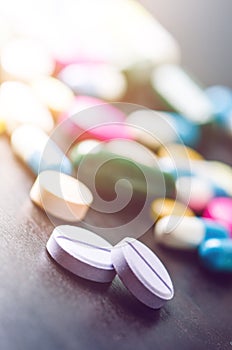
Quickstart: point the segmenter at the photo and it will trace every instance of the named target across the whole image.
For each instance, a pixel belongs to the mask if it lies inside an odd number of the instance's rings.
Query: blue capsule
[[[204,266],[210,270],[215,271],[221,272],[232,273],[232,239],[228,238],[222,239],[217,239],[214,238],[203,241],[199,248],[198,253],[199,251],[199,256]]]
[[[227,117],[229,113],[232,108],[232,90],[227,87],[218,85],[219,86],[212,86],[206,89],[205,91],[213,106],[215,118],[216,118],[216,122],[223,125],[227,123]]]
[[[192,147],[196,146],[200,139],[201,133],[201,129],[199,125],[195,124],[188,120],[183,116],[176,113],[171,113],[175,125],[181,141],[186,145]]]

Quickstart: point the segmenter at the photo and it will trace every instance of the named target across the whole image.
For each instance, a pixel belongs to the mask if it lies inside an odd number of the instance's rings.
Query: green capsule
[[[175,195],[175,186],[173,178],[168,174],[162,172],[157,168],[150,167],[114,153],[100,150],[99,152],[86,154],[81,157],[80,155],[74,160],[72,156],[73,163],[78,167],[78,179],[87,185],[93,193],[96,193],[106,199],[113,200],[117,195],[124,196],[122,195],[128,196],[128,192],[134,195],[137,200],[139,199],[143,200],[147,198],[169,197],[173,198]]]

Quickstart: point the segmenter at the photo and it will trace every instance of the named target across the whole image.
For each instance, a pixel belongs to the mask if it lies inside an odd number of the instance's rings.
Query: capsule
[[[182,202],[189,206],[194,212],[199,213],[203,211],[211,200],[215,195],[214,187],[211,182],[203,178],[195,176],[180,176],[176,181],[177,199]]]
[[[131,128],[132,133],[137,141],[143,144],[153,150],[156,150],[160,145],[169,143],[177,141],[178,135],[173,119],[168,113],[159,112],[150,110],[140,110],[133,112],[127,117],[126,122]]]
[[[162,218],[166,216],[174,215],[181,216],[195,216],[193,211],[188,207],[182,203],[176,200],[168,198],[157,198],[152,202],[151,207],[151,216],[154,221],[155,221]]]
[[[231,233],[231,237],[232,235],[232,198],[224,197],[218,197],[213,199],[208,203],[208,204],[203,214],[204,217],[212,219],[217,221],[227,226]]]
[[[70,161],[52,139],[50,139],[46,133],[42,130],[32,125],[23,125],[17,128],[16,128],[11,137],[11,145],[14,152],[30,169],[36,175],[45,170],[56,170],[71,175],[72,173],[72,165]]]
[[[109,140],[117,138],[129,139],[133,138],[130,130],[125,123],[125,114],[116,106],[107,103],[97,98],[83,95],[76,97],[72,105],[60,118],[60,122],[67,123],[65,127],[72,137],[76,137],[75,141],[79,140],[80,141],[87,138],[92,138],[100,140]]]
[[[186,146],[193,147],[197,145],[200,139],[201,135],[201,130],[200,126],[192,122],[186,118],[186,117],[176,113],[170,113],[173,118],[174,124],[179,136],[180,142],[185,144]]]
[[[117,100],[123,97],[126,91],[127,87],[127,82],[125,77],[121,71],[115,66],[105,63],[84,62],[80,62],[66,66],[59,72],[58,78],[62,81],[74,91],[74,93],[79,94],[94,96],[104,100],[108,100],[112,101]]]
[[[1,55],[1,78],[4,80],[20,80],[25,82],[29,82],[39,77],[49,75],[53,73],[55,67],[55,63],[49,52],[47,50],[40,42],[32,39],[26,38],[16,38],[16,39],[9,41],[2,50]]]
[[[185,116],[189,120],[197,124],[204,124],[213,120],[213,106],[204,91],[180,66],[171,64],[164,64],[154,68],[151,79],[151,83],[156,94],[161,97],[172,110]]]
[[[42,77],[35,80],[31,83],[32,88],[35,94],[41,101],[41,102],[47,106],[53,115],[56,120],[59,115],[69,108],[74,100],[74,95],[70,88],[57,79],[53,77],[47,76],[49,77]]]
[[[0,88],[0,119],[5,120],[8,134],[11,134],[15,128],[23,124],[28,123],[32,124],[42,129],[48,133],[53,129],[54,125],[53,119],[51,114],[47,107],[42,104],[36,97],[33,92],[32,88],[26,84],[20,82],[12,81],[7,81],[2,84]]]
[[[210,270],[217,272],[232,273],[232,239],[227,238],[223,239],[214,239],[214,238],[203,242],[200,246],[198,251],[200,259],[203,265]]]
[[[165,246],[176,249],[188,250],[195,249],[205,240],[212,238],[224,239],[229,237],[229,233],[227,229],[223,226],[211,220],[207,220],[202,218],[195,217],[179,216],[166,216],[158,221],[154,229],[154,237],[157,242]]]
[[[212,104],[215,117],[216,117],[216,122],[224,126],[226,122],[228,117],[229,112],[232,110],[232,90],[229,88],[225,86],[215,85],[217,86],[211,86],[206,89],[205,92]]]
[[[138,200],[143,200],[148,196],[151,198],[163,197],[166,195],[172,199],[175,195],[175,186],[173,178],[169,175],[160,171],[158,168],[152,168],[113,153],[99,150],[99,152],[91,152],[82,157],[80,157],[75,161],[75,165],[78,166],[78,178],[90,189],[93,194],[97,192],[103,196],[111,199],[115,198],[117,193],[119,193],[123,196],[134,194]]]
[[[77,166],[79,162],[79,159],[85,155],[90,152],[95,153],[101,150],[113,153],[121,157],[127,158],[147,166],[156,168],[160,166],[159,165],[156,155],[148,149],[142,145],[133,140],[119,139],[111,140],[107,142],[101,142],[96,140],[90,139],[86,139],[88,140],[84,140],[73,146],[70,152],[70,159],[72,160],[73,164]]]
[[[176,159],[180,159],[195,160],[203,160],[203,156],[198,152],[192,148],[184,145],[182,144],[173,143],[169,143],[168,145],[162,146],[158,149],[157,153],[159,157],[169,157],[173,159],[175,161]]]

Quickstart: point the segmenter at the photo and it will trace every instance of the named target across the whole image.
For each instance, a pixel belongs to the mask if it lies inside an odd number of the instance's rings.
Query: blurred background
[[[200,81],[206,85],[222,84],[232,87],[232,76],[231,72],[232,64],[232,28],[231,24],[232,4],[232,0],[196,0],[192,1],[178,0],[140,0],[140,3],[144,5],[177,40],[181,48],[182,60],[183,65],[193,73]]]

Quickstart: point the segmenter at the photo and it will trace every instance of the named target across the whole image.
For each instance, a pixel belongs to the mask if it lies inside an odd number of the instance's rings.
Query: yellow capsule
[[[159,198],[155,200],[154,200],[151,205],[151,216],[154,221],[155,221],[169,215],[184,216],[195,216],[192,210],[185,205],[180,202],[176,200],[170,199]]]
[[[200,153],[193,149],[184,145],[180,144],[177,144],[171,143],[165,146],[161,146],[157,152],[159,157],[170,157],[174,159],[181,158],[187,158],[193,160],[202,160],[204,159],[202,155]]]

